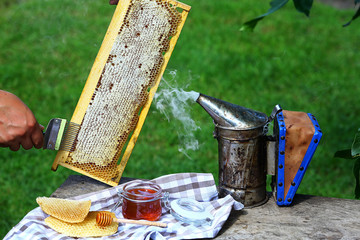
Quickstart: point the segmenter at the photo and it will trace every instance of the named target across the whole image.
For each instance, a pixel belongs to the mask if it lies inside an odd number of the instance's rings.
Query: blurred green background
[[[192,8],[163,78],[171,85],[189,91],[196,91],[269,114],[276,103],[288,110],[310,112],[316,115],[324,135],[297,193],[342,198],[352,198],[355,183],[352,173],[353,161],[333,158],[334,153],[338,150],[350,148],[354,135],[360,126],[357,116],[360,111],[359,98],[359,77],[360,62],[355,55],[360,49],[358,37],[360,33],[359,22],[355,21],[350,27],[344,29],[341,25],[349,20],[354,13],[353,9],[341,10],[315,2],[309,18],[297,12],[291,4],[261,21],[253,33],[239,31],[242,23],[265,12],[269,7],[269,0],[247,1],[234,0],[218,1],[196,0],[182,0]],[[17,94],[32,110],[41,124],[46,125],[50,118],[60,117],[70,119],[111,19],[115,6],[108,5],[108,1],[90,0],[28,0],[8,1],[0,0],[0,88]],[[200,128],[194,132],[194,137],[199,143],[199,149],[186,151],[187,156],[179,151],[182,142],[177,133],[182,131],[181,123],[173,118],[169,121],[152,105],[139,139],[125,170],[123,176],[143,178],[153,178],[166,174],[181,172],[211,172],[217,180],[218,170],[217,141],[212,137],[213,123],[209,115],[197,104],[189,104],[189,115]],[[35,149],[12,152],[7,149],[0,149],[0,237],[4,235],[31,210],[37,206],[35,198],[39,196],[48,196],[74,172],[62,167],[55,172],[50,171],[56,152]],[[158,91],[167,87],[163,81]],[[176,75],[171,75],[171,71],[176,71]]]

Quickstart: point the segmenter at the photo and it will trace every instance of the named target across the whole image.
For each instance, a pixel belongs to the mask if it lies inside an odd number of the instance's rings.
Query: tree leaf
[[[258,22],[259,21],[263,19],[264,17],[265,16],[260,16],[258,17],[257,17],[251,20],[246,22],[241,26],[240,31],[253,31],[256,26]]]
[[[351,151],[351,155],[354,157],[359,157],[360,155],[360,133],[357,133],[355,136],[354,140],[352,144]]]
[[[355,5],[359,3],[360,3],[360,0],[355,0]]]
[[[334,157],[337,158],[352,159],[353,159],[353,156],[351,154],[351,149],[345,149],[347,150],[342,150],[335,152]]]
[[[360,8],[358,8],[355,14],[349,22],[343,25],[343,27],[349,26],[352,22],[353,21],[360,16]],[[360,0],[356,0],[356,3],[359,3],[360,1]]]
[[[307,16],[311,15],[310,14],[310,10],[312,6],[313,2],[313,0],[293,0],[295,8],[299,11],[303,13]]]
[[[356,183],[355,190],[355,197],[356,199],[360,199],[360,157],[358,157],[355,162],[354,165],[353,169],[353,173],[355,178]]]
[[[271,8],[265,13],[251,20],[246,22],[241,26],[240,31],[253,31],[258,22],[268,15],[273,13],[281,8],[286,4],[287,4],[289,0],[274,0],[270,2]]]

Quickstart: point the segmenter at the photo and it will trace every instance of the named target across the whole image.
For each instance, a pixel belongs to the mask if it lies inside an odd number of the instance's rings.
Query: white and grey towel
[[[160,185],[163,191],[169,192],[169,196],[170,200],[181,198],[192,198],[203,203],[207,209],[214,216],[214,220],[211,225],[203,225],[198,227],[177,221],[168,211],[164,211],[162,216],[159,221],[169,224],[167,228],[163,228],[151,226],[144,226],[128,224],[120,224],[117,233],[110,236],[99,238],[86,238],[89,239],[144,239],[148,240],[181,239],[212,238],[216,236],[227,219],[232,209],[237,210],[241,210],[244,206],[235,200],[229,195],[223,198],[219,198],[214,179],[212,174],[202,173],[180,173],[163,176],[152,180],[156,184]],[[56,240],[75,239],[58,233],[46,225],[44,219],[49,216],[38,207],[31,211],[5,236],[4,240],[17,239],[39,239],[43,240],[47,239]],[[111,210],[119,200],[118,191],[122,189],[123,184],[118,186],[89,194],[78,196],[71,199],[82,200],[91,200],[92,204],[90,211]],[[122,218],[121,207],[116,209],[115,213],[118,218]]]

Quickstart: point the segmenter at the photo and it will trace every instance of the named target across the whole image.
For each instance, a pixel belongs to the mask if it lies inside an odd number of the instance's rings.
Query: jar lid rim
[[[125,184],[123,187],[123,190],[119,192],[120,195],[125,198],[129,200],[143,201],[145,202],[149,201],[153,201],[162,197],[163,190],[162,189],[159,185],[150,181],[135,180]],[[138,193],[130,192],[128,191],[134,189],[140,189],[144,190],[149,189],[154,190],[154,192],[146,192],[146,196],[145,197],[142,193]],[[151,198],[149,199],[137,199],[135,198],[140,198],[142,197]],[[146,191],[142,191],[143,193]],[[131,199],[134,198],[136,199]]]

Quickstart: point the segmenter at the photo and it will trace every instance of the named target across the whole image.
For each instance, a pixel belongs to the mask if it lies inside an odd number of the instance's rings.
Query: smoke
[[[190,109],[189,104],[195,103],[197,98],[199,97],[199,93],[192,91],[188,92],[177,86],[176,79],[176,70],[169,72],[170,79],[167,80],[163,78],[161,84],[161,90],[160,87],[154,97],[156,109],[160,111],[173,126],[177,133],[179,141],[179,146],[178,150],[189,158],[192,158],[186,153],[190,150],[197,150],[199,147],[199,143],[194,134],[196,130],[201,129],[196,123],[190,116]]]

